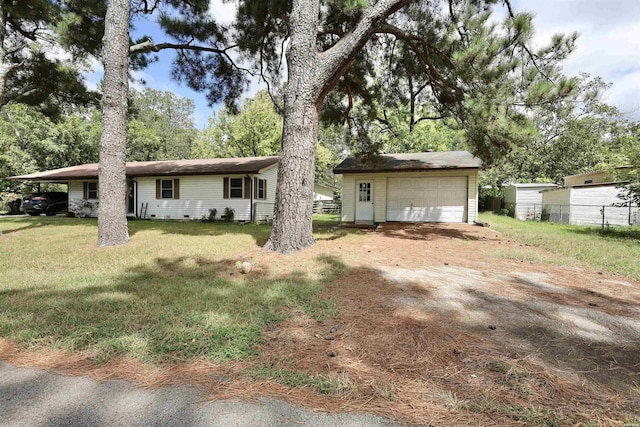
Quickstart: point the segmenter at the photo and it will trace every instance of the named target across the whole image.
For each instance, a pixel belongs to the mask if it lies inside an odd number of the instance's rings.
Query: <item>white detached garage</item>
[[[465,151],[451,151],[447,152],[434,152],[379,155],[370,159],[347,158],[334,169],[334,173],[343,175],[342,222],[371,223],[380,223],[389,221],[410,222],[473,222],[477,217],[477,187],[478,171],[482,165],[482,161]]]

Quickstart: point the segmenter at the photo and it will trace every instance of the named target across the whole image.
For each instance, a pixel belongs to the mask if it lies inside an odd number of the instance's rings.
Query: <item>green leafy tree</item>
[[[621,153],[622,139],[627,131],[621,114],[616,108],[602,102],[602,96],[610,86],[598,78],[591,79],[588,75],[582,74],[575,92],[563,99],[555,102],[542,104],[532,110],[532,123],[536,130],[522,145],[516,147],[497,165],[483,175],[482,183],[497,187],[504,182],[552,182],[561,183],[564,176],[580,173],[600,168],[619,165],[625,162]]]
[[[132,117],[143,126],[147,127],[150,140],[148,146],[143,147],[139,139],[133,147],[130,140],[127,149],[129,154],[127,159],[146,160],[166,160],[191,158],[194,143],[197,132],[194,125],[193,114],[196,107],[192,99],[179,97],[172,92],[146,88],[142,91],[132,90],[131,95]],[[134,128],[139,135],[141,129],[130,121],[129,126],[130,131]]]
[[[100,134],[100,113],[93,108],[78,111],[69,115],[64,115],[54,122],[42,113],[38,108],[21,104],[9,104],[0,113],[0,191],[23,191],[29,189],[25,185],[3,179],[8,176],[19,175],[80,164],[96,162],[98,158],[98,142]]]
[[[145,122],[135,118],[131,118],[128,123],[126,161],[144,161],[165,160],[162,155],[164,145],[156,130]]]
[[[626,200],[640,207],[640,123],[637,122],[629,124],[627,133],[623,139],[622,149],[627,161],[627,165],[632,168],[620,174],[618,178],[628,180],[629,184],[623,187],[623,195]]]
[[[276,111],[271,99],[266,91],[260,91],[251,100],[247,98],[237,114],[231,113],[228,108],[223,108],[212,116],[209,121],[209,126],[202,131],[197,144],[199,157],[242,157],[278,155],[282,137],[282,116]]]

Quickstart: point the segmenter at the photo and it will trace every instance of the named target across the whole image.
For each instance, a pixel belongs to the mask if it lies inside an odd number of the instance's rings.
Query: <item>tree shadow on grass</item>
[[[582,291],[568,289],[550,291],[549,285],[512,275],[500,286],[485,286],[484,279],[461,283],[461,275],[450,278],[457,283],[432,283],[427,280],[398,282],[390,279],[388,273],[375,268],[349,267],[336,257],[324,255],[315,259],[320,268],[319,279],[310,279],[305,272],[295,270],[276,276],[265,266],[243,276],[236,270],[234,260],[215,261],[202,257],[157,258],[153,263],[139,265],[114,278],[110,286],[87,286],[77,289],[30,288],[3,292],[0,302],[0,335],[28,345],[59,346],[73,351],[82,350],[93,352],[98,363],[118,354],[156,363],[205,359],[219,361],[242,359],[264,351],[264,357],[277,364],[285,349],[291,355],[292,341],[266,341],[264,334],[297,312],[318,320],[329,319],[337,313],[327,294],[339,305],[340,314],[336,321],[344,325],[334,340],[323,339],[323,335],[300,347],[299,359],[280,362],[302,370],[327,365],[326,349],[348,342],[350,350],[341,349],[330,361],[335,373],[356,379],[374,372],[386,372],[399,382],[430,384],[431,395],[442,390],[455,394],[461,402],[457,411],[482,412],[468,416],[479,424],[503,424],[507,413],[495,417],[496,406],[488,408],[487,398],[505,412],[516,407],[514,401],[525,408],[542,406],[552,413],[559,404],[577,414],[584,410],[608,411],[609,400],[594,395],[594,390],[613,390],[624,397],[623,411],[640,406],[637,375],[640,350],[637,323],[637,298],[607,300],[602,306],[589,306]],[[323,323],[304,327],[312,338]],[[521,362],[529,358],[544,365],[544,369]],[[572,388],[566,392],[567,376],[573,378]],[[476,384],[470,374],[485,381]],[[443,269],[436,272],[441,281]],[[330,292],[320,296],[326,286]]]
[[[227,234],[246,234],[251,235],[258,245],[262,246],[268,239],[271,229],[269,225],[265,224],[230,222],[206,222],[192,221],[170,220],[129,220],[129,235],[133,236],[138,233],[144,231],[158,231],[164,234],[191,236],[221,236]]]
[[[566,230],[576,234],[588,236],[596,236],[612,240],[626,240],[632,242],[640,242],[640,226],[624,227],[626,226],[618,226],[604,229],[600,227],[567,227]]]
[[[144,231],[157,231],[163,234],[191,236],[222,236],[228,234],[246,234],[251,236],[259,246],[264,245],[268,239],[271,231],[271,225],[264,223],[247,223],[218,221],[214,222],[209,222],[174,220],[151,220],[129,219],[128,224],[129,235],[133,236]],[[8,234],[46,226],[62,227],[71,226],[88,226],[97,228],[97,218],[39,217],[10,218],[7,223],[20,224],[19,227],[6,230],[0,222],[0,229],[4,234]],[[322,224],[314,225],[314,233],[321,234],[316,240],[334,240],[360,231],[339,229],[331,224]]]
[[[221,361],[239,359],[256,354],[262,341],[262,331],[280,322],[291,312],[298,311],[319,319],[334,314],[320,298],[322,283],[307,278],[304,273],[272,277],[268,270],[260,269],[243,276],[236,268],[234,260],[214,261],[199,257],[180,257],[168,259],[159,258],[152,264],[140,265],[115,278],[110,286],[89,286],[73,289],[30,288],[4,291],[0,303],[0,311],[6,313],[0,321],[0,334],[7,338],[33,345],[51,345],[72,350],[86,350],[95,354],[95,360],[103,361],[114,355],[125,355],[152,362],[193,360],[199,358]],[[328,280],[334,276],[335,266],[324,261],[322,276]]]

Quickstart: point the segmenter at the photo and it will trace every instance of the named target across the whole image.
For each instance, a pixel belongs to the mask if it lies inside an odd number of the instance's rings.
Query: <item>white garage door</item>
[[[467,218],[467,177],[441,177],[437,178],[388,178],[387,193],[387,221],[428,222],[465,222]]]

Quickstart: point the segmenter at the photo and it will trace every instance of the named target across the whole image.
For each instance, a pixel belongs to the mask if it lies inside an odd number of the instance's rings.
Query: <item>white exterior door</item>
[[[387,221],[426,222],[465,222],[467,218],[467,185],[468,177],[411,178],[388,178],[387,195]]]
[[[356,181],[356,204],[355,221],[373,221],[374,217],[373,192],[373,181]]]

